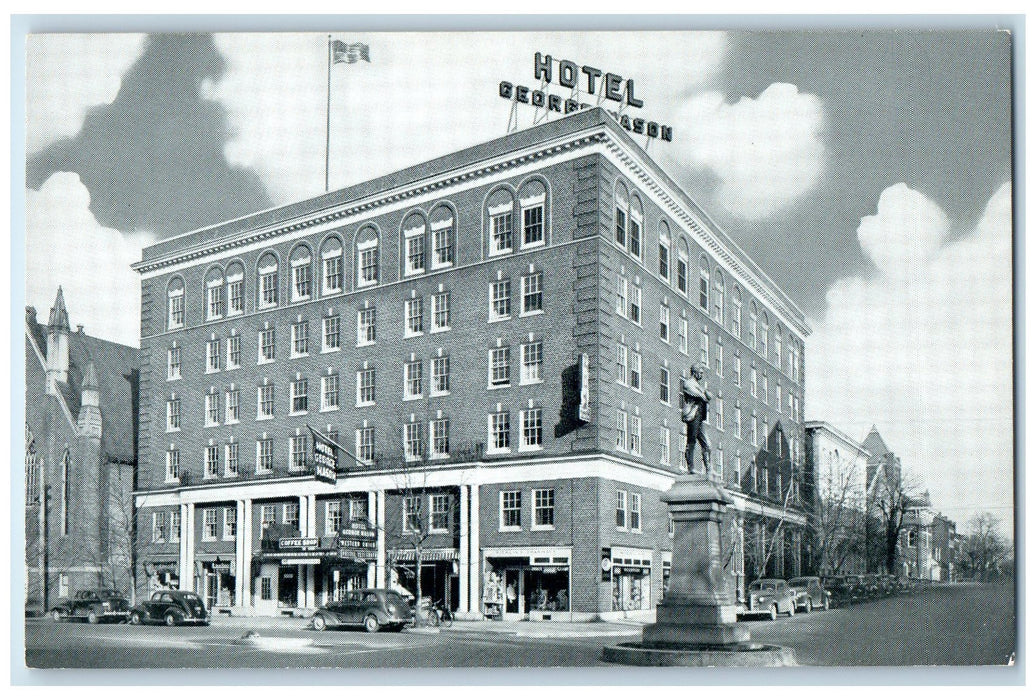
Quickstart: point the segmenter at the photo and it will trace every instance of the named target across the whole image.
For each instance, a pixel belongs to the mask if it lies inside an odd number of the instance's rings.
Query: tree
[[[904,524],[904,518],[912,503],[912,495],[917,489],[914,482],[897,473],[895,475],[878,483],[872,491],[868,505],[867,532],[868,570],[875,571],[881,569],[886,573],[895,574],[900,537]]]
[[[970,532],[965,542],[963,563],[970,577],[979,580],[988,581],[999,577],[1002,573],[1005,564],[1013,563],[1013,548],[1008,540],[1001,533],[1001,520],[991,513],[985,512],[973,517],[969,523]]]
[[[814,569],[818,572],[837,574],[848,559],[864,557],[866,548],[866,507],[864,495],[857,486],[862,480],[857,460],[853,459],[831,464],[827,469],[818,470],[814,468],[814,483],[806,485],[813,503],[811,522],[812,528]]]

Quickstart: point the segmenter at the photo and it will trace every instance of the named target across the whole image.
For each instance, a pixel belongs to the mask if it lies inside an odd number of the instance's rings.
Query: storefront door
[[[278,607],[283,608],[294,608],[298,606],[298,566],[295,565],[279,566],[277,589],[278,589]]]
[[[524,614],[522,578],[522,569],[506,569],[505,572],[505,607],[504,612],[508,615],[522,616]]]
[[[219,574],[207,570],[204,575],[204,602],[207,610],[211,610],[216,607],[218,603],[219,583]]]

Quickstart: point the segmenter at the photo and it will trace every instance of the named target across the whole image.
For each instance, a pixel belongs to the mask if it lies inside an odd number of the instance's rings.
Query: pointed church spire
[[[59,286],[54,304],[51,309],[48,326],[52,329],[58,329],[66,331],[70,331],[68,316],[64,300],[62,288]]]

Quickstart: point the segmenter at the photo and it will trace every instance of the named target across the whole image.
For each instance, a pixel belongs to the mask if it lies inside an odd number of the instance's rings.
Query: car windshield
[[[798,579],[793,579],[789,581],[789,585],[794,587],[799,586],[806,587],[809,583],[809,579],[805,578]]]
[[[756,591],[772,591],[776,590],[776,584],[773,582],[754,582],[751,586],[751,590]]]

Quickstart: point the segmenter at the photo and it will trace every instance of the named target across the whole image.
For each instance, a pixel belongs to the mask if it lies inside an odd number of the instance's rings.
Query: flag
[[[331,42],[332,58],[332,64],[345,63],[351,64],[361,60],[370,63],[369,52],[369,45],[362,43],[353,43],[349,44],[339,40],[334,40]]]
[[[335,443],[318,431],[307,425],[313,436],[313,459],[314,477],[318,480],[333,484],[337,482],[338,457]]]

